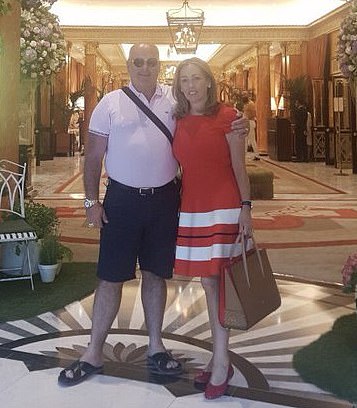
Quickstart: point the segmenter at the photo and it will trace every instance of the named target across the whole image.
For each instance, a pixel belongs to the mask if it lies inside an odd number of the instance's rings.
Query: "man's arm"
[[[242,112],[238,111],[237,112],[236,118],[232,121],[231,126],[231,132],[228,134],[232,137],[235,135],[243,138],[244,140],[248,133],[249,127],[249,123],[248,119],[244,116]]]
[[[107,148],[107,138],[105,137],[95,135],[89,132],[88,139],[85,149],[84,174],[83,179],[84,181],[85,197],[91,200],[99,200],[99,185],[101,176],[103,159]],[[87,219],[88,223],[100,228],[103,226],[102,222],[107,222],[106,216],[100,202],[96,203],[92,207],[87,209]]]

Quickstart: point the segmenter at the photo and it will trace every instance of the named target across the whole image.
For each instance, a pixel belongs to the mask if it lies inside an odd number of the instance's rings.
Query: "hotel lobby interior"
[[[353,394],[328,383],[338,365],[328,350],[319,349],[319,357],[327,368],[322,382],[319,374],[308,378],[296,366],[294,356],[333,330],[335,322],[356,313],[355,295],[343,293],[341,271],[348,257],[357,251],[357,155],[356,100],[347,77],[342,74],[337,55],[340,26],[357,4],[336,0],[230,1],[199,2],[191,0],[189,7],[204,14],[196,55],[208,61],[217,79],[220,101],[236,105],[245,91],[255,100],[259,161],[251,151],[245,156],[249,173],[260,171],[272,174],[272,195],[253,197],[254,234],[259,246],[266,249],[282,298],[281,307],[247,331],[230,330],[230,358],[235,372],[225,396],[213,401],[205,400],[202,391],[194,387],[193,377],[210,359],[212,339],[204,293],[199,279],[186,279],[176,275],[169,282],[163,329],[164,344],[184,365],[184,374],[172,378],[151,375],[146,365],[147,334],[141,300],[141,276],[125,284],[121,308],[104,346],[104,372],[74,387],[60,387],[57,382],[58,373],[83,353],[89,341],[94,293],[58,309],[21,319],[0,320],[0,406],[5,408],[79,406],[109,408],[118,406],[168,408],[216,406],[243,408],[353,408]],[[162,63],[160,81],[171,84],[177,62],[191,55],[175,48],[167,20],[167,12],[178,10],[187,2],[158,0],[152,6],[141,0],[131,2],[56,0],[49,11],[58,16],[66,51],[65,63],[50,81],[25,79],[19,62],[21,13],[19,1],[10,0],[12,10],[0,16],[0,159],[28,162],[27,198],[55,208],[60,221],[61,240],[73,250],[73,262],[97,262],[99,231],[88,227],[85,221],[83,178],[83,166],[89,116],[98,101],[104,94],[129,83],[125,62],[131,44],[141,42],[158,44]],[[303,94],[312,117],[312,149],[309,162],[297,162],[291,98],[299,84],[303,84]],[[68,115],[75,108],[84,116],[79,147],[67,131]],[[0,297],[12,283],[0,281]],[[104,170],[99,198],[105,195]],[[27,280],[20,285],[32,290]]]

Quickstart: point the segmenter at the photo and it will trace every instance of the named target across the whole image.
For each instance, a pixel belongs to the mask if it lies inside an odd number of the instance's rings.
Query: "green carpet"
[[[96,273],[96,263],[72,263],[64,263],[59,274],[52,283],[42,283],[39,274],[34,275],[34,279],[35,291],[31,291],[30,280],[10,281],[0,283],[0,323],[37,316],[42,313],[59,309],[74,301],[79,300],[90,294],[94,291],[97,282]]]
[[[312,383],[322,389],[332,393],[339,397],[353,402],[357,402],[357,317],[355,312],[353,314],[340,317],[334,324],[331,331],[324,334],[316,341],[298,351],[294,356],[293,361],[294,367],[304,381]]]

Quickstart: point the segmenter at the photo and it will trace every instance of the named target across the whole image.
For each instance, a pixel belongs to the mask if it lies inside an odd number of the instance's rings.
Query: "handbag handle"
[[[243,234],[239,233],[236,240],[231,246],[230,252],[229,254],[229,258],[231,261],[238,256],[241,256],[239,255],[234,255],[235,251],[235,248],[238,247],[238,246],[241,241],[242,253],[243,251],[243,247],[245,250],[246,246],[246,241],[248,238]],[[254,245],[253,246],[253,247],[257,247],[256,243],[254,239],[253,235],[249,237],[252,241]]]
[[[245,276],[246,276],[247,283],[249,287],[251,286],[250,281],[248,268],[246,254],[246,238],[244,234],[241,234],[240,240],[241,242],[242,254],[242,258]],[[263,276],[265,276],[263,265],[261,257],[260,252],[255,239],[253,235],[249,238],[252,240],[253,244],[253,250],[255,250],[257,256],[261,271]],[[234,245],[232,245],[232,249],[231,254],[232,255]],[[235,243],[238,244],[239,241]],[[232,261],[232,256],[230,258]]]

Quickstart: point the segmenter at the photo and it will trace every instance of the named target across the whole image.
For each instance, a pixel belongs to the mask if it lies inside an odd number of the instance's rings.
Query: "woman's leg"
[[[229,364],[228,349],[229,331],[221,326],[219,319],[218,309],[219,301],[218,297],[219,293],[219,281],[218,277],[211,277],[207,278],[203,277],[201,279],[202,285],[205,291],[209,317],[213,340],[213,356],[211,361],[207,370],[212,371],[212,375],[210,381],[212,385],[220,385],[226,380]]]

